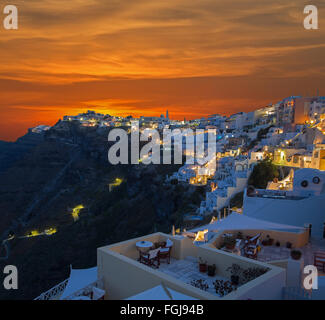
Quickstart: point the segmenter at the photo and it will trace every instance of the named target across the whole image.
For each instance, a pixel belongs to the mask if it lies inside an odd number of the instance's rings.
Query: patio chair
[[[167,260],[167,263],[170,264],[170,257],[173,244],[173,242],[169,239],[167,239],[165,247],[161,248],[158,255],[159,255],[159,262],[161,262],[161,260]]]
[[[260,245],[260,241],[258,238],[256,242],[255,241],[251,243],[252,242],[247,243],[244,245],[244,249],[253,250],[256,248],[258,248]]]
[[[324,273],[325,271],[325,252],[323,251],[319,251],[314,253],[314,266],[315,266],[319,269],[321,269]]]
[[[257,252],[258,254],[257,246],[249,246],[244,249],[244,256],[251,259],[255,259],[256,261],[257,257]]]
[[[171,248],[173,246],[173,242],[169,239],[167,239],[166,244],[165,248],[166,247],[167,248]]]
[[[245,241],[245,247],[252,245],[256,245],[259,240],[259,239],[261,235],[261,233],[258,233],[258,234],[246,240]]]
[[[151,250],[147,253],[140,252],[140,257],[139,262],[154,268],[159,268],[160,263],[159,254],[159,250],[160,252],[161,248],[156,248],[158,249]]]

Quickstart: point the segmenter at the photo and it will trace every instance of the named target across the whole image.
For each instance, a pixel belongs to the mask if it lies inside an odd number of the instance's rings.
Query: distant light
[[[79,215],[81,210],[85,208],[84,207],[83,205],[79,205],[77,206],[74,208],[73,208],[72,212],[72,216],[75,222],[76,221],[79,219]]]
[[[43,232],[47,235],[51,235],[56,233],[57,231],[57,229],[55,228],[50,228],[48,229],[47,229]]]
[[[117,187],[117,186],[121,185],[121,184],[123,181],[123,179],[119,178],[115,178],[114,182],[109,184],[108,187],[109,185],[109,191],[111,191],[113,187]],[[139,159],[139,162],[142,162],[142,159]]]
[[[41,233],[37,230],[33,230],[26,236],[29,237],[35,237],[40,235]]]

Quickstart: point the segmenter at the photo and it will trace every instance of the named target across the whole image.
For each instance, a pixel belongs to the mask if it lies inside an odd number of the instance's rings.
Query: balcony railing
[[[34,299],[35,300],[59,300],[59,299],[66,287],[69,279],[65,280],[54,287],[43,293],[41,295]],[[75,297],[82,295],[89,295],[92,290],[93,287],[103,288],[103,279],[97,279],[96,281],[90,284],[83,288],[82,288],[68,296],[63,299],[66,300],[70,300],[74,298]]]
[[[57,298],[62,294],[66,287],[69,279],[67,279],[65,280],[54,287],[43,293],[41,295],[34,299],[35,300],[53,300]]]

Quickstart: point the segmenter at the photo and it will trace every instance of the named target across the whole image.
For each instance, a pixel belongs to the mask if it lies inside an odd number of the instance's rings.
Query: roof
[[[151,288],[136,295],[130,297],[125,300],[197,300],[196,298],[189,296],[186,295],[179,292],[163,286],[164,285],[158,285],[158,286]]]
[[[71,268],[70,276],[68,280],[68,283],[65,289],[60,298],[60,300],[67,298],[71,295],[97,281],[97,267],[92,267],[94,268],[84,269],[73,269]]]
[[[293,226],[289,225],[276,223],[264,220],[262,220],[250,217],[249,216],[233,212],[228,216],[224,219],[215,221],[207,225],[199,227],[190,231],[195,232],[202,230],[217,231],[232,230],[268,230],[297,231],[303,229],[302,227]]]

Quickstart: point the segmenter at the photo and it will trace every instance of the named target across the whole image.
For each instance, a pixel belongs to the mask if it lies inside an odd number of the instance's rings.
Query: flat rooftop
[[[189,256],[182,260],[172,259],[170,264],[165,263],[161,263],[158,270],[164,273],[188,284],[189,284],[194,280],[204,280],[209,286],[207,292],[217,296],[213,283],[216,280],[220,280],[227,281],[231,280],[229,278],[223,277],[217,274],[214,276],[208,276],[208,274],[199,272],[197,258],[195,257]]]
[[[286,260],[290,257],[290,253],[292,249],[289,249],[283,246],[278,247],[274,245],[270,246],[262,246],[261,250],[258,254],[257,259],[258,261],[267,262],[281,260]],[[310,240],[304,247],[296,248],[302,252],[302,258],[304,261],[304,265],[314,265],[314,256],[315,252],[321,251],[325,252],[325,239],[318,239],[310,238]],[[323,273],[320,270],[319,273]]]
[[[199,299],[207,300],[232,299],[280,299],[285,281],[285,270],[281,267],[238,256],[216,249],[207,244],[199,246],[194,245],[192,240],[183,236],[174,236],[158,232],[145,236],[98,248],[97,262],[99,277],[103,279],[105,290],[108,294],[105,299],[125,299],[147,290],[163,283],[167,287],[184,294]],[[168,237],[173,243],[171,254],[171,261],[169,265],[165,260],[161,261],[159,268],[153,268],[139,262],[139,253],[136,246],[138,241],[149,241],[154,244],[166,240]],[[213,282],[217,280],[229,281],[231,276],[229,269],[234,263],[246,270],[250,268],[265,269],[267,272],[238,286],[235,290],[222,297],[217,295]],[[215,276],[211,277],[206,273],[200,273],[198,259],[204,260],[208,265],[216,265]],[[208,290],[203,290],[191,284],[192,280],[202,280],[208,284]]]

